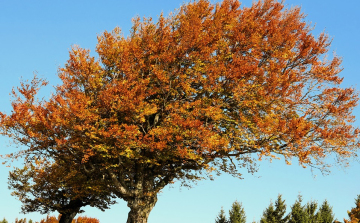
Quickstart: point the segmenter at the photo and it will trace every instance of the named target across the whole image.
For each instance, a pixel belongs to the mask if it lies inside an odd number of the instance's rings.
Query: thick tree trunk
[[[59,223],[71,223],[72,221],[75,217],[77,213],[78,212],[72,212],[70,213],[62,213],[60,218]]]
[[[155,205],[157,201],[157,197],[153,197],[137,198],[130,200],[128,200],[128,206],[130,209],[130,213],[129,211],[128,216],[127,223],[147,223],[149,215],[151,211]]]
[[[75,218],[76,214],[80,212],[80,208],[86,205],[79,199],[75,199],[77,200],[70,200],[69,204],[63,206],[62,210],[58,210],[61,215],[59,222],[60,223],[71,223],[74,218]]]

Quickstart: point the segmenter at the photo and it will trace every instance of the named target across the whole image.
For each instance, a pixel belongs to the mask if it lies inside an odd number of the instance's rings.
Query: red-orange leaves
[[[99,36],[96,51],[99,55],[99,61],[90,56],[88,51],[77,47],[72,49],[68,63],[58,72],[63,84],[56,88],[56,92],[50,99],[35,105],[32,101],[33,91],[25,87],[21,92],[27,100],[16,98],[13,104],[14,111],[10,116],[2,115],[1,124],[3,132],[31,148],[27,153],[60,155],[61,158],[98,171],[103,178],[113,182],[117,195],[134,204],[138,202],[156,202],[155,194],[173,180],[197,180],[204,176],[199,169],[216,170],[236,174],[233,161],[237,160],[241,167],[254,164],[249,153],[272,157],[282,155],[288,163],[291,158],[297,158],[302,165],[321,165],[327,155],[335,154],[342,158],[353,156],[359,146],[358,130],[352,126],[354,119],[352,112],[358,101],[358,94],[353,88],[340,88],[341,59],[336,56],[327,60],[325,53],[329,50],[330,42],[328,35],[313,36],[311,28],[299,8],[285,9],[283,3],[272,0],[257,1],[249,8],[241,8],[238,0],[226,0],[216,5],[207,0],[198,0],[184,5],[173,14],[167,17],[161,15],[158,20],[134,18],[130,36],[123,37],[118,27]]]
[[[72,223],[100,223],[100,222],[97,218],[93,218],[85,216],[80,216],[75,219],[72,220]],[[60,214],[57,218],[54,216],[50,216],[48,214],[46,218],[41,220],[39,223],[59,223],[59,220],[61,216]]]

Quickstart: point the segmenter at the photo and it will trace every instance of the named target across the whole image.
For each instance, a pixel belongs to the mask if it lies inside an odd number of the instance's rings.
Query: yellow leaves
[[[158,109],[159,108],[155,105],[151,104],[145,104],[143,108],[140,109],[138,117],[139,118],[141,123],[144,123],[146,121],[146,117],[156,113]]]
[[[134,152],[131,148],[127,147],[124,151],[123,153],[125,156],[126,157],[132,159],[130,158],[134,158]]]

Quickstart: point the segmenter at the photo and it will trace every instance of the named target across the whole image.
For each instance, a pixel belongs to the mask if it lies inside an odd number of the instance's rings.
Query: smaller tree
[[[282,195],[280,194],[279,194],[277,199],[275,203],[275,210],[274,215],[275,213],[275,219],[276,219],[278,223],[286,223],[288,220],[288,216],[285,216],[286,211],[286,207],[285,200],[282,199]]]
[[[302,197],[303,196],[299,195],[298,198],[292,206],[291,208],[291,212],[289,214],[289,223],[302,223],[307,221],[307,218],[304,206],[302,204]]]
[[[26,218],[22,218],[20,219],[16,218],[15,221],[15,223],[27,223],[27,222]]]
[[[225,215],[225,210],[224,212],[223,208],[222,206],[220,212],[215,221],[215,223],[226,223],[228,222]]]
[[[84,216],[81,216],[77,217],[74,221],[73,219],[73,223],[100,223],[100,222],[97,218],[93,218]]]
[[[2,221],[0,221],[0,223],[8,223],[8,222],[4,217]]]
[[[304,208],[304,210],[306,214],[306,219],[308,223],[316,223],[321,222],[320,220],[320,216],[319,212],[315,212],[317,211],[318,203],[315,201],[310,201],[312,202],[308,202]]]
[[[59,212],[61,216],[59,220],[60,223],[71,223],[76,214],[84,212],[80,208],[89,205],[104,210],[114,203],[113,196],[109,191],[106,191],[107,187],[104,182],[98,180],[96,185],[90,185],[94,179],[89,178],[85,175],[79,174],[76,165],[69,165],[59,160],[53,163],[37,160],[36,164],[28,163],[21,169],[17,168],[9,173],[9,189],[15,190],[11,194],[17,197],[23,203],[22,208],[22,213],[37,212],[44,214],[55,211]]]
[[[240,203],[237,201],[235,201],[232,205],[232,207],[230,211],[229,212],[229,223],[245,223],[246,221],[246,217],[244,209],[242,206],[242,203]]]
[[[273,202],[270,202],[270,205],[267,207],[263,213],[263,215],[260,221],[260,223],[270,223],[275,222],[274,214],[275,210],[274,207]]]
[[[61,215],[58,215],[57,219],[55,216],[51,216],[47,215],[45,219],[40,219],[42,220],[38,223],[59,223],[59,221],[61,217]]]
[[[72,223],[100,223],[100,222],[97,218],[93,218],[85,216],[80,216],[72,220]],[[40,223],[59,223],[59,222],[61,218],[61,214],[59,214],[58,217],[46,215],[48,216],[46,218],[41,220]],[[40,222],[35,222],[38,223]]]
[[[319,220],[319,222],[324,223],[333,223],[335,219],[334,215],[332,211],[332,207],[329,204],[327,200],[325,200],[321,206],[318,212]]]
[[[350,210],[352,211],[348,211],[349,220],[344,219],[344,222],[347,223],[356,223],[360,222],[360,195],[357,195],[357,198],[355,200],[355,205],[356,205],[355,207]]]
[[[288,220],[288,216],[284,216],[286,212],[286,207],[285,200],[282,199],[282,195],[280,194],[279,194],[277,199],[275,202],[275,209],[273,203],[271,202],[268,208],[267,207],[263,213],[263,216],[260,221],[260,223],[286,223]]]

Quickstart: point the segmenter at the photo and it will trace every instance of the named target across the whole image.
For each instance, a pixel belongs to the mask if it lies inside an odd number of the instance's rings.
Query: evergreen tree
[[[8,223],[8,222],[5,218],[1,221],[0,222],[1,223]]]
[[[215,223],[227,223],[227,220],[225,214],[225,210],[224,212],[223,208],[222,206],[220,212],[215,221]]]
[[[322,223],[333,223],[334,219],[334,215],[332,211],[332,207],[329,204],[327,200],[325,200],[320,208],[318,212],[319,218],[319,222]]]
[[[263,216],[260,221],[260,223],[285,223],[288,221],[288,217],[286,215],[284,218],[284,216],[286,212],[286,207],[285,200],[282,199],[282,195],[279,194],[277,199],[275,203],[275,209],[273,203],[270,203],[269,207],[263,212]]]
[[[27,222],[29,223],[33,223],[33,221],[31,219]]]
[[[236,201],[232,204],[232,207],[230,211],[229,212],[229,223],[245,223],[246,221],[246,217],[244,209],[242,206],[242,204]]]
[[[306,222],[309,223],[318,223],[320,221],[320,217],[319,212],[316,213],[318,205],[316,201],[312,201],[307,203],[304,209],[305,209],[306,217]]]
[[[297,200],[295,202],[291,208],[291,211],[289,215],[289,223],[302,223],[307,222],[307,215],[304,206],[300,203],[302,203],[302,197],[303,196],[299,195]]]
[[[275,203],[275,213],[274,211],[276,221],[279,223],[286,223],[288,220],[288,216],[284,216],[286,212],[286,207],[285,200],[282,199],[282,195],[280,194],[279,194],[277,199]]]
[[[260,223],[271,223],[275,222],[274,212],[275,212],[274,206],[272,202],[271,202],[269,206],[267,207],[263,213],[263,215],[260,221]]]

